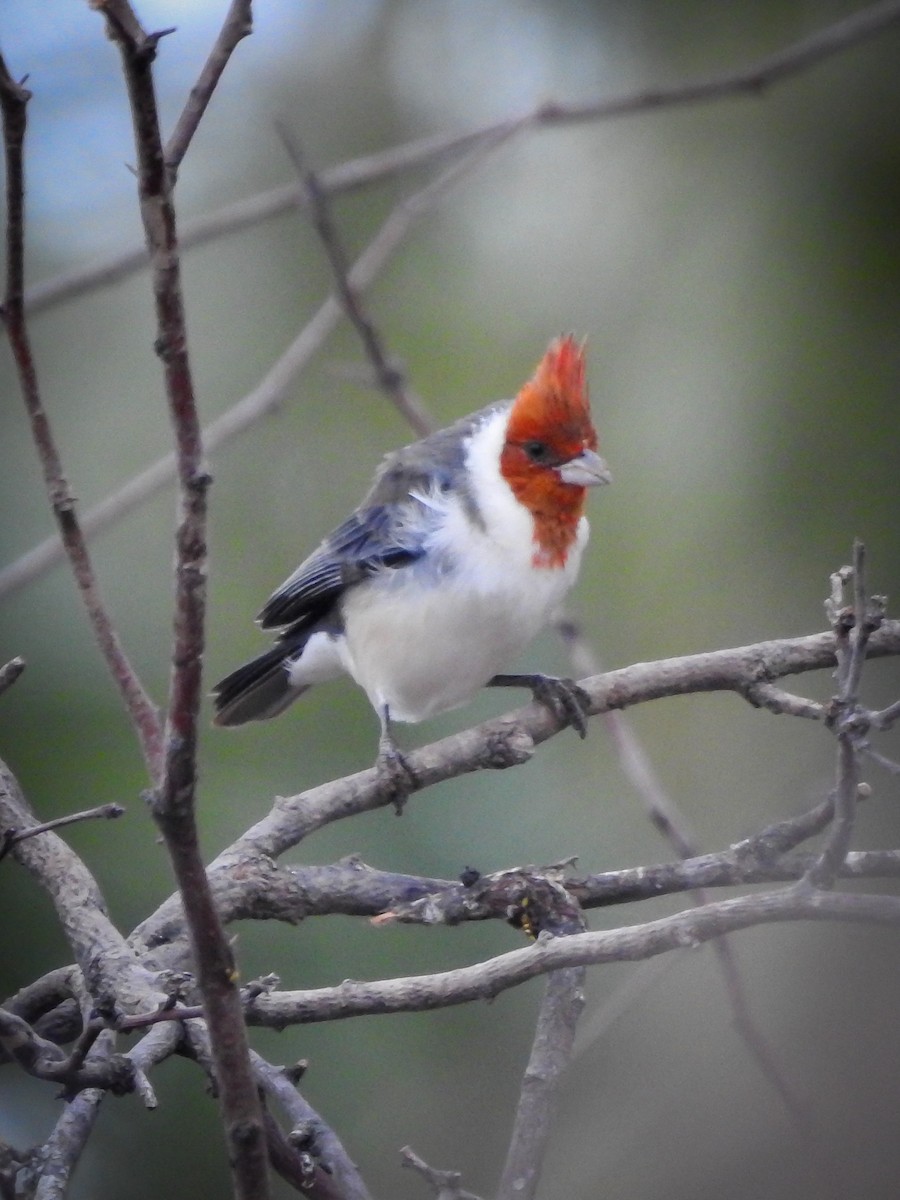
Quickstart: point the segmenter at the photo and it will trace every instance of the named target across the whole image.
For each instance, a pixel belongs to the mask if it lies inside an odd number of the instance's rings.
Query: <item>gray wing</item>
[[[464,486],[464,464],[467,435],[498,406],[494,404],[386,457],[362,506],[329,536],[272,595],[257,618],[263,629],[291,626],[290,633],[322,618],[348,588],[382,568],[402,569],[423,556],[426,537],[436,517],[426,504],[410,503],[411,496],[454,490],[470,506],[473,520],[481,521]]]
[[[324,615],[346,590],[380,568],[404,566],[423,554],[423,536],[404,538],[397,526],[396,513],[391,506],[379,505],[361,509],[335,530],[272,595],[259,615],[258,620],[263,629],[310,624]]]

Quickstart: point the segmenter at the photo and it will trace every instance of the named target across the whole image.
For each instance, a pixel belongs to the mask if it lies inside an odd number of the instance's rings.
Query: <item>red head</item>
[[[552,342],[531,380],[522,387],[511,408],[501,460],[501,472],[519,502],[531,511],[535,525],[535,566],[563,567],[584,509],[585,487],[610,481],[608,471],[596,452],[597,436],[590,415],[583,350],[569,334]]]

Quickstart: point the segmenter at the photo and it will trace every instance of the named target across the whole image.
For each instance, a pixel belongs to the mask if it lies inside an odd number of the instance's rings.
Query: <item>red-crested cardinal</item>
[[[574,583],[588,535],[585,488],[610,482],[609,469],[597,453],[597,436],[590,415],[582,349],[568,336],[555,340],[515,399],[493,404],[387,456],[361,506],[322,543],[273,594],[257,619],[262,628],[280,630],[275,646],[224,678],[214,689],[217,725],[233,726],[278,715],[311,686],[347,673],[364,689],[381,722],[378,765],[396,792],[409,791],[409,770],[392,737],[391,722],[417,722],[465,703],[483,686],[524,686],[564,715],[584,737],[586,697],[572,682],[541,675],[498,675],[550,619]]]

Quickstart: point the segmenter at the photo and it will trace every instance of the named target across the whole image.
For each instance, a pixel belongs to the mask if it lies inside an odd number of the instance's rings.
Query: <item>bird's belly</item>
[[[465,703],[495,674],[505,669],[547,621],[567,590],[565,583],[544,570],[524,587],[483,591],[446,583],[429,587],[409,587],[398,581],[359,589],[345,600],[344,614],[350,672],[378,710],[387,703],[392,718],[404,722],[416,722]]]

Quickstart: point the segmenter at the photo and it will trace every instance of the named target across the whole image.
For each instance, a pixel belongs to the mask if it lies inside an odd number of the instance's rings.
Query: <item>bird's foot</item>
[[[547,707],[559,718],[574,728],[583,740],[587,735],[587,721],[590,711],[590,696],[573,680],[536,673],[523,675],[497,675],[489,681],[488,686],[521,686],[530,688],[534,699]]]
[[[382,736],[379,743],[379,751],[375,766],[381,790],[385,796],[393,805],[397,816],[401,815],[407,798],[418,784],[417,778],[406,758],[391,738]]]
[[[532,693],[535,699],[549,708],[574,728],[583,740],[586,736],[591,697],[572,679],[549,676],[536,676],[536,682],[532,687]]]

